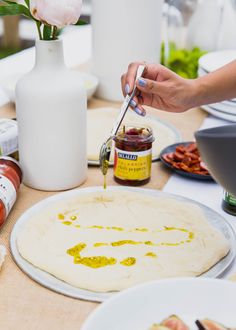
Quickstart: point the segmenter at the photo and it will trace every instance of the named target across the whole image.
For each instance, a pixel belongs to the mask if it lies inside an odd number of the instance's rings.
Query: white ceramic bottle
[[[92,7],[93,48],[92,71],[99,77],[99,84],[97,94],[99,97],[111,100],[118,101],[123,100],[120,84],[120,80],[121,74],[125,72],[130,62],[139,61],[158,63],[160,56],[161,34],[161,22],[163,6],[163,0],[92,0]]]
[[[87,103],[86,92],[78,73],[66,68],[64,62],[63,45],[61,40],[51,41],[44,41],[38,40],[36,43],[36,61],[34,69],[19,80],[16,87],[16,108],[18,125],[20,162],[24,175],[23,182],[27,185],[33,188],[43,190],[53,191],[70,189],[83,183],[86,178],[87,168],[86,145],[86,117]]]

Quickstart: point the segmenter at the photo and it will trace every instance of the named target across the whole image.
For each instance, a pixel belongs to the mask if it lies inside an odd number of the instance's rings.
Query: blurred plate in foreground
[[[183,278],[179,279],[169,279],[146,283],[124,291],[116,295],[98,307],[89,317],[80,330],[92,330],[96,329],[109,330],[146,330],[150,329],[152,324],[159,323],[164,319],[174,314],[178,316],[192,329],[197,329],[194,324],[197,319],[203,319],[207,318],[223,324],[228,327],[235,328],[236,324],[235,301],[236,291],[236,287],[235,283],[229,281],[212,279]]]

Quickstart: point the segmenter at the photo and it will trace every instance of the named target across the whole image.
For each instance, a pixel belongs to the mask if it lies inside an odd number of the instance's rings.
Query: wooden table
[[[51,291],[41,286],[32,280],[19,269],[12,259],[9,248],[9,239],[12,228],[21,214],[27,209],[39,201],[56,193],[54,192],[46,192],[34,190],[22,185],[20,191],[17,201],[4,226],[0,231],[0,244],[4,244],[8,250],[6,261],[0,274],[0,329],[7,330],[78,330],[89,314],[95,309],[98,304],[90,302],[73,299]],[[168,121],[179,129],[184,140],[192,140],[194,131],[198,129],[206,115],[201,109],[194,109],[182,114],[173,114],[151,109],[147,109],[150,114],[154,113],[164,120]],[[156,189],[162,189],[172,173],[159,162],[154,162],[152,168],[152,175],[151,180],[147,185],[142,187]],[[88,170],[88,180],[80,187],[93,186],[101,186],[104,182],[98,167],[90,167]],[[119,104],[94,99],[88,103],[90,109],[107,106],[119,106]],[[9,104],[0,109],[0,117],[5,117],[12,118],[15,116],[14,105]],[[114,182],[112,170],[110,170],[108,176],[108,185],[118,185]]]

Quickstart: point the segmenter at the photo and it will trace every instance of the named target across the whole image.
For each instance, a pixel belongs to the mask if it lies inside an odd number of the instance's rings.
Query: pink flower
[[[82,4],[82,0],[30,0],[30,6],[31,14],[38,20],[49,25],[56,26],[60,28],[70,24],[75,24],[78,20],[81,14]]]

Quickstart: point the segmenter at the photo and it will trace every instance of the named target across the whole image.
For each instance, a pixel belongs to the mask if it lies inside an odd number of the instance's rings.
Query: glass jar
[[[22,172],[18,162],[14,159],[10,157],[0,157],[0,228],[4,223],[9,213],[16,200],[18,189],[19,191],[20,184],[22,180]]]
[[[115,143],[114,172],[114,177],[115,181],[121,184],[134,186],[141,185],[148,183],[150,179],[151,174],[152,152],[152,144],[154,140],[153,135],[152,128],[145,126],[123,126],[119,131],[117,135],[114,139]]]
[[[232,195],[226,191],[224,191],[224,193],[222,203],[222,209],[226,212],[234,216],[236,216],[236,197]]]

